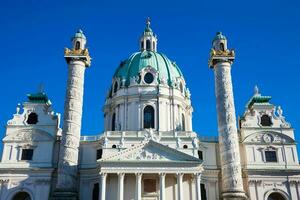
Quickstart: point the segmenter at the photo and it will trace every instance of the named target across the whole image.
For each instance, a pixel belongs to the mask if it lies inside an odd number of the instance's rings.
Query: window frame
[[[143,81],[144,83],[149,85],[153,84],[155,80],[155,76],[152,72],[148,71],[144,73],[146,74],[143,75]],[[146,76],[150,74],[152,77],[151,76],[152,80],[151,82],[147,82],[146,80]]]
[[[143,129],[151,129],[149,128],[154,129],[156,128],[156,110],[154,105],[153,105],[148,104],[144,106],[143,111],[142,118],[143,116],[142,122],[143,120]],[[145,110],[147,107],[151,107],[153,110],[153,122],[154,123],[150,122],[151,124],[150,127],[145,127]],[[152,124],[153,126],[152,128],[151,126]]]
[[[30,112],[27,116],[26,120],[26,124],[29,125],[36,125],[39,121],[39,115],[35,112]],[[32,122],[28,122],[32,120],[34,120],[33,119],[37,121]],[[34,114],[34,118],[33,117]],[[35,118],[36,116],[36,120]]]
[[[186,131],[186,123],[185,114],[183,113],[181,113],[181,131]]]
[[[21,150],[20,161],[32,161],[33,160],[34,152],[34,148],[22,148]],[[24,155],[25,153],[26,152],[30,151],[31,151],[30,159],[26,158],[22,158],[25,157]],[[27,154],[28,157],[28,153]]]
[[[115,111],[112,115],[111,120],[111,128],[110,126],[111,130],[112,131],[116,131],[116,114]]]
[[[278,163],[279,162],[278,155],[278,150],[276,148],[272,147],[267,147],[269,148],[264,149],[263,154],[264,158],[264,162],[267,163]],[[268,161],[267,159],[266,152],[274,152],[276,157],[276,161]]]
[[[96,148],[96,160],[102,159],[103,153],[103,149],[102,148],[98,148],[97,150]],[[99,156],[99,154],[100,154],[100,155]]]
[[[272,127],[273,126],[272,117],[270,115],[266,114],[262,114],[259,118],[260,122],[259,121],[260,126],[265,127]],[[261,122],[263,122],[262,119],[264,117],[268,117],[268,119],[270,123],[269,125],[265,125]]]

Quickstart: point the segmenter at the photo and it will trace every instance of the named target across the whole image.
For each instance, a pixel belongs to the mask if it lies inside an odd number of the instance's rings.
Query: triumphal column
[[[57,184],[53,199],[62,199],[66,200],[71,199],[77,199],[78,188],[77,181],[78,158],[80,137],[82,116],[83,97],[84,87],[84,77],[85,69],[91,65],[91,59],[88,50],[86,47],[86,38],[82,31],[78,30],[72,39],[72,48],[70,49],[66,48],[64,56],[68,64],[68,76],[64,109],[64,121],[60,148],[58,169]]]
[[[234,50],[228,50],[226,37],[219,32],[214,39],[209,62],[209,67],[214,70],[215,80],[215,90],[217,110],[220,155],[222,178],[222,195],[224,200],[235,200],[247,199],[243,188],[243,184],[240,159],[238,134],[237,130],[235,110],[233,93],[231,75],[231,66],[235,58]]]

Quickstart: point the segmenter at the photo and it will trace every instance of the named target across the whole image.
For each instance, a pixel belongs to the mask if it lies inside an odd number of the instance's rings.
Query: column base
[[[50,198],[50,200],[78,200],[78,193],[74,192],[64,191],[55,191]]]
[[[246,193],[238,191],[234,191],[232,192],[225,192],[222,194],[223,200],[246,200],[250,199],[244,194]]]

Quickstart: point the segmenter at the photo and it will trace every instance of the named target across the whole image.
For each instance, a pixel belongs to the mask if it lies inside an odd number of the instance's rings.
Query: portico
[[[110,198],[113,196],[120,200],[129,199],[124,197],[130,195],[130,199],[133,198],[137,200],[148,199],[155,199],[166,200],[166,194],[167,192],[169,197],[171,192],[179,200],[183,200],[186,195],[189,195],[198,200],[202,199],[201,198],[200,184],[202,168],[201,163],[202,161],[194,157],[170,148],[150,140],[150,141],[141,144],[137,147],[125,150],[106,158],[101,159],[99,163],[101,179],[100,181],[101,194],[100,199],[103,200]],[[106,190],[107,185],[114,186],[117,190],[117,194],[107,194],[111,191]],[[146,155],[143,157],[140,155]]]
[[[111,176],[117,175],[117,186],[118,190],[117,194],[118,200],[124,200],[124,188],[125,180],[128,176],[130,177],[135,176],[135,183],[134,187],[135,187],[134,196],[136,200],[149,199],[147,198],[155,199],[166,200],[166,174],[170,178],[176,179],[174,186],[177,191],[177,196],[178,200],[184,200],[183,179],[184,176],[186,181],[191,181],[191,187],[195,187],[192,190],[196,192],[190,195],[196,196],[195,200],[201,200],[200,181],[201,173],[193,174],[178,173],[174,174],[160,173],[155,174],[139,173],[119,173],[115,174],[107,173],[102,173],[100,183],[101,181],[100,188],[101,186],[100,193],[101,193],[100,200],[104,200],[107,199],[106,192],[106,187],[107,183],[106,181],[106,177]],[[148,187],[146,182],[142,181],[149,180],[156,180],[158,179],[159,181],[158,185],[154,184],[153,187],[158,189],[151,193],[147,194],[145,187]]]

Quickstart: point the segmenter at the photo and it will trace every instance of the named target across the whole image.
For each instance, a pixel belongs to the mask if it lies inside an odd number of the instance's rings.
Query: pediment
[[[148,162],[146,161],[156,162],[154,161],[160,162],[164,161],[169,162],[197,162],[201,163],[202,161],[201,160],[197,158],[177,150],[161,144],[153,141],[154,140],[150,140],[150,141],[143,143],[131,148],[123,150],[118,153],[102,159],[99,161],[140,161],[144,162],[142,161]]]
[[[42,130],[38,129],[21,129],[8,135],[4,137],[3,141],[7,141],[22,142],[36,142],[47,141],[51,141],[55,139],[48,133]]]
[[[243,143],[256,143],[263,144],[261,143],[268,144],[274,144],[291,143],[295,143],[295,141],[293,139],[286,135],[281,133],[279,133],[272,131],[265,131],[261,132],[257,132],[250,135],[243,140]]]

